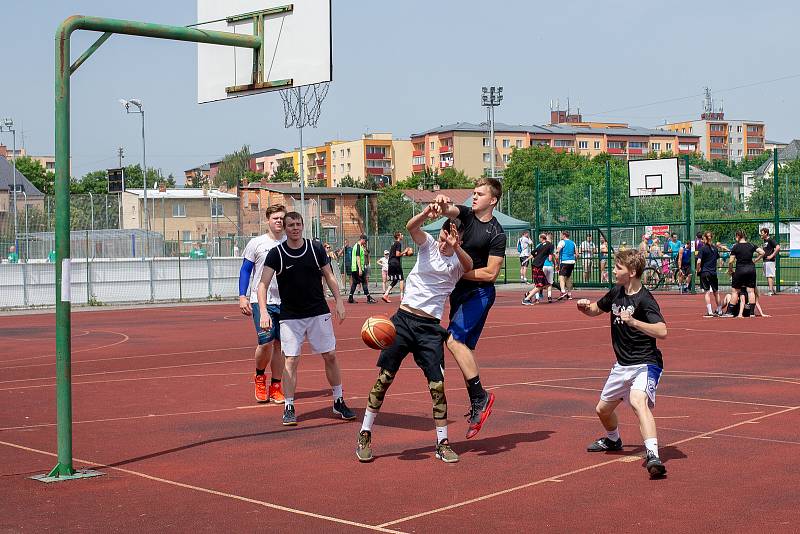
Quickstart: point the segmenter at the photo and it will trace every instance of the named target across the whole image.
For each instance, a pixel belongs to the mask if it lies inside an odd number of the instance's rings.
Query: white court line
[[[122,340],[112,343],[95,347],[84,348],[84,349],[71,350],[71,354],[73,354],[114,347],[126,342],[130,339],[126,334],[119,332],[103,330],[94,330],[93,332],[109,333],[112,334],[122,336]],[[46,363],[42,364],[38,364],[19,366],[0,367],[0,369],[10,369],[31,367],[44,366],[49,366],[53,363]],[[9,361],[19,361],[46,358],[54,358],[56,357],[55,353],[52,354],[44,355],[14,360]]]
[[[388,529],[384,527],[371,525],[288,507],[220,491],[162,478],[140,472],[118,467],[106,465],[99,462],[95,462],[78,458],[73,458],[74,461],[98,468],[109,469],[153,481],[199,492],[227,498],[261,506],[281,511],[295,514],[374,531],[396,533],[401,531]],[[57,458],[57,454],[12,443],[0,441],[0,445]]]
[[[672,329],[682,330],[694,332],[700,332],[705,334],[724,333],[750,335],[782,336],[800,336],[800,333],[781,333],[761,331],[724,330],[712,329],[699,329],[683,327],[669,327]]]
[[[611,460],[588,466],[564,473],[531,482],[450,505],[404,517],[380,524],[379,527],[386,527],[405,522],[422,517],[479,502],[545,483],[560,480],[566,477],[615,463],[635,461],[642,457],[638,455],[626,455]],[[797,410],[800,406],[794,406],[783,410],[726,426],[671,443],[665,446],[671,447],[725,431],[745,424],[792,411]]]

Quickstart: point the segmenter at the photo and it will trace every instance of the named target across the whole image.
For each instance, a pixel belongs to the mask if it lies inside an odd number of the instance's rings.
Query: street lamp
[[[502,86],[494,87],[496,86],[484,87],[482,89],[481,105],[488,108],[488,118],[490,129],[490,146],[491,177],[495,179],[495,151],[494,128],[494,108],[499,105],[503,98],[502,94],[503,90]]]
[[[12,200],[14,224],[14,242],[16,247],[17,245],[18,228],[17,215],[17,192],[16,169],[16,149],[15,130],[13,124],[13,119],[5,118],[0,125],[0,132],[6,131],[12,133],[13,140],[12,149],[12,168],[13,166],[12,179],[13,186]]]
[[[150,225],[148,215],[147,187],[146,174],[147,170],[146,163],[145,127],[145,113],[142,102],[137,99],[123,100],[125,99],[119,99],[119,101],[125,108],[128,114],[134,113],[141,114],[142,122],[142,142],[143,150],[142,163],[143,181],[144,203],[144,209],[145,229],[149,231]],[[131,110],[131,105],[135,106],[138,110]],[[146,242],[149,244],[149,238],[146,238]]]

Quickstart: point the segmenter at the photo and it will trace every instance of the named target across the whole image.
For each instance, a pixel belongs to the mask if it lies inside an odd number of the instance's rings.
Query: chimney
[[[167,187],[166,188],[166,183],[162,182],[160,182],[159,185],[159,189],[158,189],[160,193],[166,193]]]

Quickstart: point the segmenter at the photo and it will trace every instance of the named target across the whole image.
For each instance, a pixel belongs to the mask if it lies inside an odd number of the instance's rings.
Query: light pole
[[[491,172],[491,177],[495,179],[495,150],[494,127],[494,108],[499,105],[503,98],[502,94],[503,90],[503,86],[491,86],[489,87],[482,87],[482,94],[481,105],[488,108],[488,118],[490,129],[490,150]]]
[[[127,113],[136,113],[141,114],[142,122],[142,143],[143,151],[142,160],[144,207],[145,230],[149,232],[150,226],[148,215],[147,185],[146,176],[147,169],[146,164],[145,124],[145,113],[142,102],[140,100],[134,99],[128,100],[120,99],[119,101],[125,108]],[[138,109],[133,111],[129,108],[132,104]],[[149,238],[145,241],[149,244]]]
[[[13,124],[13,119],[5,118],[0,125],[0,132],[4,131],[12,133],[13,142],[12,147],[12,164],[13,170],[12,175],[13,187],[12,200],[14,224],[14,240],[15,246],[18,246],[17,239],[18,234],[17,209],[17,192],[16,169],[16,149],[15,130]]]

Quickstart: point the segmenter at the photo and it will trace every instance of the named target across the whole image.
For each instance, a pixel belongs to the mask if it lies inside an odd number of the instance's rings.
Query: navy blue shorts
[[[489,285],[463,290],[455,289],[450,297],[450,323],[447,330],[451,333],[454,339],[464,344],[472,350],[476,347],[490,309],[495,300],[496,293],[494,285]]]
[[[258,344],[263,345],[271,342],[274,340],[280,341],[280,330],[279,326],[280,322],[280,305],[268,305],[267,310],[272,322],[272,328],[266,331],[260,328],[260,311],[258,303],[251,303],[253,321],[254,323],[258,338]]]

